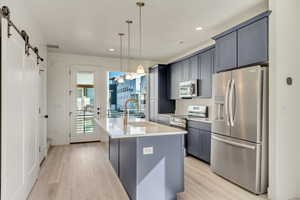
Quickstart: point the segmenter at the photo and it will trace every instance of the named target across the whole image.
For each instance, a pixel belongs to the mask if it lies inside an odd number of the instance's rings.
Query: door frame
[[[42,162],[47,156],[48,147],[47,142],[47,116],[46,118],[47,112],[47,68],[43,66],[39,66],[39,113],[39,142],[39,159],[40,165]],[[44,141],[42,143],[41,140],[41,135]],[[41,130],[41,127],[43,127],[43,130]],[[41,85],[41,81],[43,82]],[[41,97],[42,94],[43,95],[42,98]]]
[[[79,136],[74,136],[74,138],[72,132],[73,130],[75,113],[72,111],[74,111],[75,103],[74,98],[76,93],[75,89],[76,83],[76,73],[79,72],[90,72],[94,73],[94,89],[95,101],[94,105],[96,114],[96,108],[99,107],[100,102],[99,101],[98,88],[96,81],[98,77],[97,74],[99,72],[96,66],[82,65],[74,65],[70,67],[69,68],[69,115],[69,143],[91,142],[100,141],[100,137],[99,130],[96,124],[95,125],[94,134]]]
[[[2,112],[2,79],[2,72],[3,60],[2,53],[3,49],[2,46],[3,42],[2,33],[3,32],[2,28],[2,17],[0,14],[0,109]],[[1,111],[0,118],[0,200],[2,196],[2,113]]]

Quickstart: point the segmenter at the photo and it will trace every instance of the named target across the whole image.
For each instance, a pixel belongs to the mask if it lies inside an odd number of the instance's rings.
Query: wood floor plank
[[[112,167],[108,159],[107,147],[102,143],[84,143],[53,147],[50,151],[48,156],[43,165],[40,172],[39,177],[28,199],[29,200],[129,200],[127,195]],[[210,169],[208,165],[192,157],[187,157],[185,160],[185,192],[178,194],[178,200],[266,200],[266,195],[258,196],[246,191],[234,184],[213,173]]]

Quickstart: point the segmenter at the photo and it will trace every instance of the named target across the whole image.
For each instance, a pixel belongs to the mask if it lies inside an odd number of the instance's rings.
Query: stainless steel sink
[[[146,127],[150,125],[150,123],[148,122],[129,122],[128,124],[132,126],[139,127]]]

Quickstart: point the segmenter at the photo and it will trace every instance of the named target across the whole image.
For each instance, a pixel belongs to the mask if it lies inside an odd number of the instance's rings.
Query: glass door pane
[[[75,120],[76,126],[76,133],[79,134],[92,134],[94,133],[95,125],[94,119],[95,115],[95,99],[94,78],[94,73],[90,72],[77,72],[76,77],[76,122]]]

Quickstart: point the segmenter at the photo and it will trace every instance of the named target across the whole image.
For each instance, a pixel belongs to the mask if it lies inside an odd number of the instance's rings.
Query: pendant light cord
[[[128,57],[127,70],[127,72],[130,64],[130,23],[128,23]]]
[[[127,49],[128,47],[127,54],[128,58],[127,62],[128,60],[127,67],[127,72],[130,65],[130,51],[131,45],[130,47],[131,43],[131,37],[130,24],[134,23],[130,20],[127,20],[126,22],[128,25],[128,44]]]
[[[139,47],[139,55],[141,59],[142,53],[142,4],[140,4],[139,7],[139,25],[140,39],[139,37],[140,41],[138,42],[140,42]]]
[[[123,50],[122,43],[122,36],[120,36],[120,66],[122,73],[123,71],[123,61],[122,48]]]
[[[142,40],[143,42],[142,37],[142,7],[145,6],[145,3],[140,1],[136,3],[139,8],[139,24],[140,40],[140,45],[139,56],[141,60],[142,58]],[[142,64],[140,64],[137,68],[137,73],[140,74],[144,74],[145,72],[144,68]]]
[[[124,33],[120,33],[118,34],[120,37],[120,69],[122,73],[124,71],[123,66],[123,39]]]

